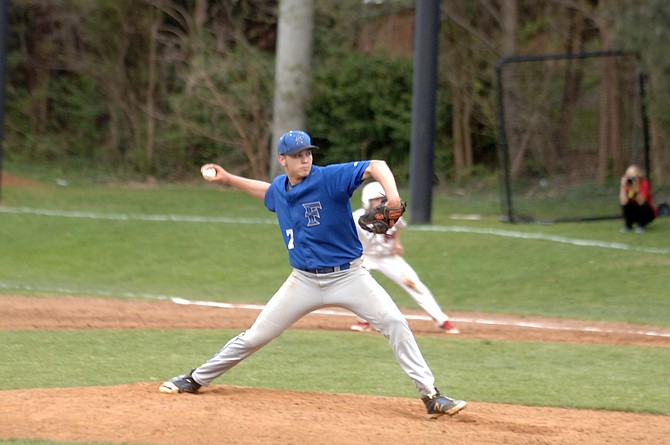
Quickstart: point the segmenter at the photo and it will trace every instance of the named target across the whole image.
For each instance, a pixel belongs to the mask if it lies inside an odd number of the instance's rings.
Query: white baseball
[[[215,169],[211,167],[203,170],[202,174],[204,178],[208,179],[212,179],[216,177],[217,174],[216,169]]]

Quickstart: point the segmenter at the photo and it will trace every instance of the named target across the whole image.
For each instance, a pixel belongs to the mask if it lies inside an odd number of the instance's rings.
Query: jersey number
[[[287,229],[286,231],[286,235],[290,238],[289,239],[287,246],[288,250],[294,249],[294,240],[293,229]]]

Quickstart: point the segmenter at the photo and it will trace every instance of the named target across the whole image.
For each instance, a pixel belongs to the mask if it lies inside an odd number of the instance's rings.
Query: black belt
[[[338,266],[318,268],[319,269],[299,269],[301,270],[309,273],[318,274],[324,274],[348,270],[350,267],[350,263],[345,263],[345,264]]]

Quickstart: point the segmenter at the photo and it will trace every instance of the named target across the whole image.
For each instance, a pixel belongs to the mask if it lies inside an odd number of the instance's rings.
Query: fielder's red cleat
[[[446,333],[452,334],[456,334],[460,333],[459,329],[454,326],[449,320],[448,320],[444,322],[440,328]]]
[[[371,331],[370,323],[361,321],[360,321],[350,327],[351,331],[362,332],[367,332]]]

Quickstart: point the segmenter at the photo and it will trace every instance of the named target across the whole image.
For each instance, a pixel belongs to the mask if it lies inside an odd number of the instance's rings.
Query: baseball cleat
[[[350,327],[351,331],[362,332],[367,332],[371,331],[370,323],[366,322],[362,322],[360,321]]]
[[[456,334],[460,333],[459,329],[454,326],[449,320],[447,320],[439,327],[446,333],[452,334]]]
[[[196,393],[201,386],[193,379],[192,374],[195,371],[195,367],[190,373],[181,375],[173,378],[168,381],[163,383],[159,388],[160,392],[173,394],[186,393]]]
[[[422,399],[426,407],[427,413],[436,418],[445,414],[451,416],[455,415],[466,407],[467,402],[460,400],[455,400],[442,395],[438,391],[432,396],[423,396]]]

